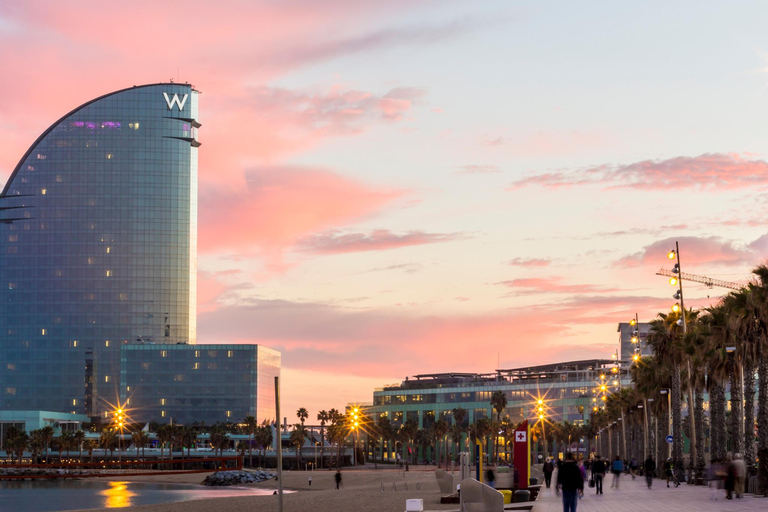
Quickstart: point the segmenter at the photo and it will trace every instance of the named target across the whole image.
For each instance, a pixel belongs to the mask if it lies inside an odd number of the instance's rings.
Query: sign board
[[[517,478],[517,484],[519,489],[527,489],[529,484],[530,469],[531,463],[530,438],[530,431],[527,419],[515,430],[514,434],[513,459],[515,471]]]
[[[666,441],[668,444],[672,444],[674,440],[674,439],[672,435],[668,435],[667,437],[666,435]]]

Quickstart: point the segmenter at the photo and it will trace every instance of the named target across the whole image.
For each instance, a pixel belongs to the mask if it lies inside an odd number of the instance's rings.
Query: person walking
[[[556,486],[556,492],[559,496],[561,489],[562,493],[563,508],[564,512],[576,512],[579,495],[583,495],[583,479],[581,471],[576,465],[572,452],[566,453],[566,459],[558,471]]]
[[[740,500],[743,496],[747,471],[746,465],[740,453],[735,453],[733,458],[734,474],[735,479],[734,484],[735,497]]]
[[[611,471],[613,475],[613,477],[611,486],[612,490],[614,488],[619,489],[619,481],[621,473],[624,471],[624,465],[621,460],[619,456],[617,455],[614,460],[611,467]]]
[[[489,468],[486,472],[486,477],[487,485],[495,489],[495,475],[493,470]]]
[[[656,464],[654,459],[652,455],[649,455],[647,459],[644,462],[644,472],[647,485],[649,489],[652,487],[653,478],[656,468]]]
[[[596,494],[603,495],[603,480],[607,469],[605,462],[601,459],[600,455],[596,455],[596,460],[592,463],[591,467],[592,471],[592,476],[594,480],[595,484]]]
[[[635,457],[632,457],[632,458],[629,463],[629,467],[632,478],[634,480],[636,476],[638,468],[638,463]]]
[[[336,490],[339,490],[342,482],[342,476],[340,470],[337,470],[336,474],[335,475]]]
[[[548,456],[543,465],[542,470],[544,474],[546,488],[550,488],[552,476],[554,470],[554,466],[550,458]]]

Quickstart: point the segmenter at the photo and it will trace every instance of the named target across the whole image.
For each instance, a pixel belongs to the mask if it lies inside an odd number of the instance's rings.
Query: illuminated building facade
[[[141,347],[187,347],[196,344],[197,219],[199,92],[187,84],[163,83],[133,87],[110,93],[83,104],[56,121],[29,148],[12,173],[0,196],[0,410],[37,410],[84,414],[101,417],[116,406],[121,392],[121,350],[134,343]],[[220,395],[252,404],[251,389],[242,396]],[[172,350],[181,357],[184,348]]]

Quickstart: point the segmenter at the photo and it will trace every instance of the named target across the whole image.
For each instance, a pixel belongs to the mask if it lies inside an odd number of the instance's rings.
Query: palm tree
[[[83,443],[86,437],[85,432],[81,430],[77,430],[74,434],[74,444],[78,447],[79,451],[79,462],[82,462],[82,457]]]
[[[450,427],[448,423],[443,419],[438,419],[432,426],[432,431],[434,439],[435,445],[435,452],[437,455],[438,444],[441,439],[445,441],[445,438],[448,433]],[[440,466],[441,462],[439,455],[437,458],[438,466]],[[446,459],[447,457],[447,445],[446,447]],[[446,444],[444,441],[444,445]]]
[[[321,427],[321,448],[320,467],[323,468],[323,461],[325,445],[325,426],[327,421],[329,421],[329,414],[326,410],[321,410],[317,415],[317,419],[320,423]]]
[[[681,375],[680,366],[682,357],[678,342],[679,334],[679,328],[676,322],[680,318],[679,314],[673,313],[667,314],[659,313],[656,319],[651,321],[647,342],[653,349],[654,353],[661,365],[668,365],[671,370],[671,384],[670,388],[673,430],[675,434],[673,440],[673,464],[678,471],[682,472],[683,465],[682,424],[681,395]]]
[[[165,444],[170,442],[172,438],[173,434],[173,427],[167,424],[160,427],[157,431],[157,435],[158,443],[160,446],[161,452],[160,457],[162,460],[164,451]],[[172,460],[172,451],[170,457]]]
[[[413,448],[413,442],[415,437],[418,430],[418,423],[410,418],[402,425],[400,431],[403,437],[403,442],[410,448],[412,456],[416,451]],[[406,461],[409,459],[406,457]]]
[[[112,449],[113,449],[114,443],[116,439],[116,434],[115,430],[111,429],[104,429],[101,433],[99,438],[99,442],[100,446],[104,449],[105,455],[106,459],[106,451]]]
[[[42,431],[42,429],[37,429],[29,432],[29,447],[31,451],[31,459],[35,464],[40,453],[41,455],[45,448],[45,443]]]
[[[256,430],[255,437],[255,442],[257,442],[259,446],[259,467],[262,467],[263,463],[264,456],[266,455],[266,448],[273,443],[273,439],[272,430],[270,426],[266,425],[262,425]]]
[[[757,457],[761,461],[768,461],[768,266],[762,264],[753,269],[755,280],[752,286],[752,301],[755,306],[756,318],[758,329],[759,342],[757,346],[758,396],[757,424],[758,430]],[[761,463],[758,468],[759,492],[768,495],[768,464]]]
[[[131,437],[134,445],[136,447],[137,453],[136,457],[138,458],[140,449],[143,451],[145,447],[149,440],[149,438],[146,433],[142,429],[132,433]]]
[[[490,403],[494,409],[497,413],[497,421],[500,425],[501,421],[501,414],[507,406],[508,403],[506,395],[503,391],[499,390],[493,392]],[[495,461],[498,466],[498,429],[496,429],[496,434],[494,435],[495,455]]]
[[[307,433],[305,429],[303,424],[299,423],[294,425],[294,428],[289,437],[289,442],[295,447],[296,453],[297,469],[300,469],[302,464],[301,450],[307,437]]]
[[[249,462],[249,466],[253,468],[252,457],[252,451],[253,437],[255,433],[259,426],[257,420],[254,416],[245,416],[244,423],[244,429],[249,437],[248,442]]]
[[[43,440],[45,445],[45,462],[47,465],[49,458],[49,448],[53,439],[54,434],[54,430],[49,424],[41,429],[42,433]]]
[[[83,444],[84,450],[88,451],[90,462],[93,463],[93,453],[94,449],[98,447],[98,441],[93,439],[86,439]]]
[[[73,432],[65,431],[60,434],[59,438],[60,450],[60,459],[61,457],[61,449],[65,450],[66,454],[66,458],[69,459],[69,453],[70,449],[74,447],[75,438]]]
[[[298,409],[296,413],[303,427],[305,421],[309,416],[309,414],[306,408],[302,407]]]

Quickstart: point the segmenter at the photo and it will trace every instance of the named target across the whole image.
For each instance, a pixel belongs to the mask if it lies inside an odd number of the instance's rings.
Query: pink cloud
[[[768,185],[768,162],[761,160],[748,160],[738,154],[715,154],[703,154],[696,157],[678,157],[665,160],[648,160],[625,165],[605,165],[579,170],[564,170],[535,175],[513,182],[510,187],[513,190],[528,186],[540,186],[555,188],[585,185],[594,185],[610,188],[631,188],[649,190],[669,189],[708,190],[717,191],[727,189],[749,188]]]
[[[622,258],[615,262],[613,266],[624,267],[657,266],[671,268],[674,263],[667,259],[667,253],[675,247],[675,241],[679,242],[681,254],[681,262],[685,269],[690,265],[743,265],[756,262],[761,256],[765,257],[765,252],[759,254],[758,249],[766,250],[765,235],[748,246],[740,246],[719,237],[688,237],[672,237],[657,241],[645,247],[642,251]]]
[[[522,278],[494,283],[515,289],[520,289],[519,293],[526,294],[548,293],[563,294],[606,293],[616,292],[621,290],[614,288],[608,288],[596,285],[584,284],[568,284],[563,282],[563,278],[559,277],[551,277],[547,278]]]
[[[538,258],[522,258],[518,257],[509,261],[508,265],[512,266],[527,267],[543,267],[548,266],[552,263],[550,259]]]
[[[484,174],[496,174],[501,172],[500,168],[494,165],[465,165],[460,167],[458,171],[454,172],[454,174],[461,175]]]
[[[369,234],[361,233],[342,233],[338,231],[332,231],[316,234],[299,241],[297,247],[301,250],[316,253],[331,254],[385,250],[394,249],[408,246],[430,244],[465,239],[466,235],[459,233],[442,234],[438,233],[428,233],[421,231],[413,231],[403,234],[395,234],[388,230],[381,229],[373,231]]]
[[[267,257],[274,264],[281,264],[283,251],[311,233],[351,223],[371,216],[402,195],[402,191],[371,186],[324,169],[276,166],[256,168],[248,172],[245,187],[236,193],[213,191],[203,192],[200,208],[200,253],[243,253]]]

